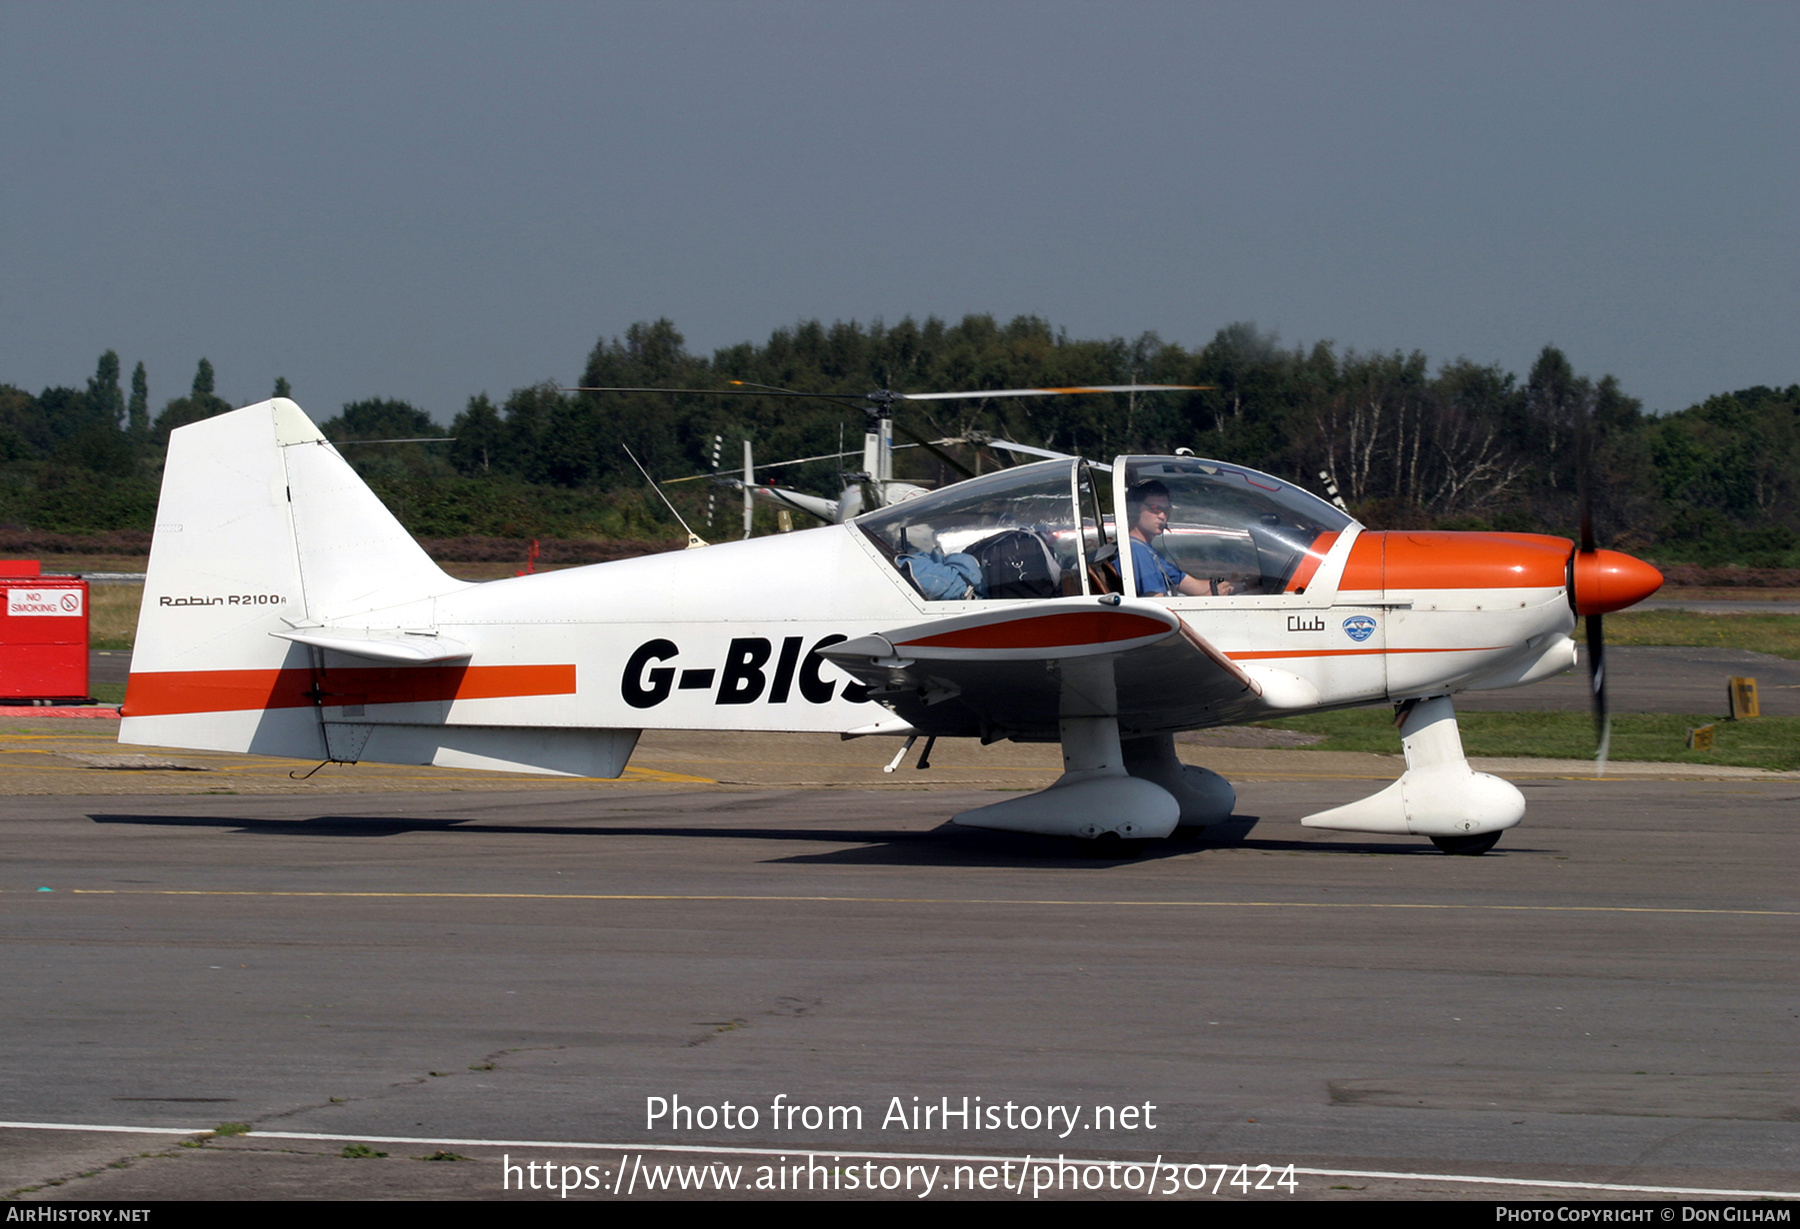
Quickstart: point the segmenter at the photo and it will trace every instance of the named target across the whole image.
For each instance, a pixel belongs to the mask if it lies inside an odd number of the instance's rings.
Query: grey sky
[[[263,397],[280,374],[318,419],[363,396],[400,396],[448,420],[471,394],[576,377],[589,347],[638,320],[669,315],[701,353],[805,319],[1039,314],[1078,338],[1157,332],[1193,346],[1230,321],[1253,320],[1285,340],[1499,362],[1522,374],[1546,341],[1563,346],[1580,372],[1615,374],[1652,409],[1677,409],[1718,390],[1800,381],[1798,5],[837,3],[41,5],[11,1],[0,16],[0,383],[80,385],[103,348],[148,365],[154,405],[185,391],[201,354],[219,369],[219,393],[238,404]]]

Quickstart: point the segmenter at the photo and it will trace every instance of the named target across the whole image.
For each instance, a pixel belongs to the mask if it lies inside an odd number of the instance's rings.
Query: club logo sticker
[[[1366,615],[1355,615],[1346,619],[1343,624],[1344,631],[1353,641],[1360,643],[1369,639],[1374,633],[1377,627],[1376,619]]]

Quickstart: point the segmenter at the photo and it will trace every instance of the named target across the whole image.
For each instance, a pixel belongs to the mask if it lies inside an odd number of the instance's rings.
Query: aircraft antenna
[[[645,468],[628,447],[622,443],[621,446],[645,478],[651,489],[655,492],[688,535],[687,550],[708,546],[707,542],[694,533],[667,497],[660,489]]]

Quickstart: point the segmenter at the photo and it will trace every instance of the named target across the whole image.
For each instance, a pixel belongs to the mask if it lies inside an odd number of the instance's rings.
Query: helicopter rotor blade
[[[757,463],[755,468],[759,471],[825,460],[839,459],[846,456],[861,456],[860,452],[841,451],[817,456],[799,458],[770,463]],[[714,476],[711,472],[664,480],[662,485],[668,485],[709,478]]]
[[[899,400],[920,401],[1014,397],[1167,391],[1211,391],[1217,386],[1203,386],[1164,384],[1128,384],[1124,385],[1051,387],[972,391],[908,394],[897,394]]]
[[[834,394],[792,392],[783,390],[765,391],[758,389],[707,389],[627,386],[574,386],[558,389],[563,392],[584,392],[645,393],[726,396],[770,396],[777,392],[782,396],[843,401],[844,394]]]
[[[941,447],[976,445],[1047,459],[1062,460],[1076,460],[1075,454],[1026,445],[988,435],[984,432],[972,431],[962,436],[940,439],[931,442]],[[1089,461],[1089,467],[1097,471],[1111,473],[1112,465]]]
[[[777,396],[793,398],[825,400],[863,412],[868,407],[848,398],[856,395],[793,392],[785,390],[754,388],[707,389],[616,386],[577,386],[560,388],[559,391],[569,393],[654,393],[674,395],[746,396],[759,397]]]
[[[735,379],[728,382],[737,387],[718,389],[668,388],[628,386],[577,386],[560,388],[561,392],[655,393],[677,395],[767,396],[825,400],[867,412],[897,400],[920,401],[1174,391],[1216,391],[1217,385],[1144,384],[1072,386],[902,394],[886,390],[865,394],[807,393]]]
[[[944,451],[935,443],[924,438],[901,425],[895,424],[894,429],[896,433],[904,436],[918,446],[924,448],[951,469],[967,478],[976,477],[975,473]]]

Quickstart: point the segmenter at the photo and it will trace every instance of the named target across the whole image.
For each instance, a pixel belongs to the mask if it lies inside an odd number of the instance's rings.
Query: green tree
[[[498,412],[487,395],[483,393],[470,399],[465,409],[454,421],[451,428],[450,461],[464,475],[486,474],[497,468],[504,472],[510,469],[507,447],[507,432]]]
[[[116,352],[109,349],[100,356],[94,377],[89,378],[87,396],[89,412],[95,419],[110,424],[116,431],[125,427],[125,401],[119,384],[121,371],[119,358]]]
[[[1734,559],[1778,566],[1794,546],[1800,527],[1800,386],[1781,391],[1758,387],[1712,397],[1703,403],[1665,417],[1648,428],[1648,447],[1668,519],[1662,537],[1683,557],[1703,560]]]
[[[443,437],[446,432],[432,420],[428,413],[406,402],[393,399],[370,399],[346,404],[341,414],[320,424],[320,430],[333,441],[369,440],[393,440]]]
[[[37,457],[42,451],[37,437],[42,429],[35,400],[24,391],[13,386],[0,384],[0,462],[19,461]]]
[[[87,396],[83,391],[67,387],[53,387],[42,390],[35,400],[37,413],[41,423],[40,446],[49,451],[65,443],[91,424],[94,420]]]
[[[1547,344],[1535,362],[1527,380],[1523,420],[1518,426],[1523,438],[1517,439],[1522,451],[1536,454],[1537,471],[1545,486],[1572,496],[1577,486],[1579,435],[1586,430],[1595,402],[1592,382],[1575,374],[1564,352]]]
[[[291,399],[292,395],[291,387],[286,377],[277,377],[272,394],[272,398],[282,398]]]
[[[141,445],[149,439],[150,425],[147,377],[145,364],[141,361],[136,364],[132,377],[130,398],[127,409],[128,431],[133,443]]]
[[[214,394],[215,375],[212,365],[204,357],[199,360],[189,396],[171,400],[157,417],[153,432],[154,441],[159,444],[166,443],[169,433],[182,426],[227,412],[231,409],[230,404]]]
[[[618,395],[602,394],[578,399],[565,396],[553,382],[515,389],[502,409],[506,420],[507,450],[519,472],[530,481],[569,487],[597,485],[628,462],[617,446],[616,421],[604,411],[620,404]],[[653,412],[659,409],[654,396],[639,394],[626,400],[634,412]]]
[[[446,433],[424,411],[404,401],[393,399],[370,399],[345,404],[341,414],[318,425],[323,435],[345,447],[345,454],[362,477],[384,497],[396,497],[409,507],[418,507],[420,490],[454,477],[442,446],[403,441],[442,439]],[[360,440],[373,446],[354,447]]]
[[[515,405],[526,390],[516,391],[507,408],[509,426],[518,420],[525,435],[537,437],[530,451],[519,457],[528,475],[570,486],[607,481],[616,473],[628,484],[636,473],[620,445],[627,445],[653,474],[670,474],[690,467],[701,446],[692,425],[717,413],[712,398],[650,394],[583,393],[571,401],[555,393],[554,385],[545,385]],[[589,354],[582,382],[585,387],[705,387],[717,383],[705,359],[688,354],[683,337],[667,318],[631,325],[622,341],[601,339]]]

